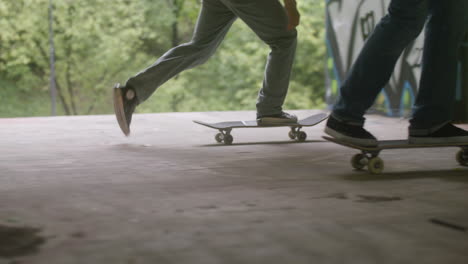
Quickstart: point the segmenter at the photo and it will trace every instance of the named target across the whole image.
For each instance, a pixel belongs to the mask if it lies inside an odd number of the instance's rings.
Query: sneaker
[[[138,105],[135,91],[132,88],[124,87],[117,83],[114,87],[113,97],[114,103],[114,109],[117,120],[120,127],[123,133],[127,136],[130,134],[130,126],[132,115],[135,110],[136,106]]]
[[[377,139],[370,133],[364,129],[362,125],[356,125],[343,122],[337,119],[331,115],[328,120],[325,129],[325,133],[339,140],[356,145],[369,147],[373,147],[378,145]]]
[[[288,124],[292,124],[297,123],[298,119],[295,115],[284,112],[279,113],[281,114],[271,115],[266,115],[260,116],[262,115],[257,115],[257,124],[261,126],[278,125]]]
[[[417,130],[410,127],[409,132],[409,142],[413,144],[449,144],[464,143],[468,143],[468,131],[462,129],[457,127],[450,123],[446,124],[437,130],[429,134],[425,135],[419,135],[414,131]]]

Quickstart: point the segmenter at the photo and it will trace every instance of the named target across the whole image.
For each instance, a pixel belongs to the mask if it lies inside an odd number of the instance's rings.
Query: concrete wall
[[[327,87],[326,100],[329,106],[333,105],[339,95],[339,88],[346,75],[368,36],[385,13],[390,0],[363,0],[361,1],[327,1],[326,7],[327,45]],[[424,32],[414,42],[409,45],[398,62],[389,83],[384,87],[382,92],[378,97],[371,111],[391,116],[409,116],[417,93],[421,70],[421,66]],[[460,122],[468,122],[468,74],[468,36],[461,54],[460,81],[457,88],[456,115],[456,120]]]
[[[352,64],[357,57],[364,43],[379,21],[386,14],[390,0],[364,0],[360,1],[327,1],[326,9],[327,43],[328,56],[327,67],[327,89],[326,100],[329,105],[334,104],[339,94],[339,88]],[[372,111],[392,116],[408,116],[416,95],[421,71],[421,63],[423,43],[423,33],[416,40],[408,46],[397,63],[395,70],[388,84],[384,87],[382,92],[378,97]]]

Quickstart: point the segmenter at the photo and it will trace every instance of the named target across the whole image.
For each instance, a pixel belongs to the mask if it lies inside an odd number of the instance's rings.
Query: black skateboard
[[[367,166],[370,173],[375,174],[379,174],[383,172],[384,166],[384,161],[379,157],[380,151],[387,149],[397,149],[420,148],[429,148],[452,147],[458,147],[462,149],[456,154],[456,159],[461,166],[468,166],[468,142],[464,143],[442,144],[412,144],[407,141],[409,140],[387,140],[379,141],[377,147],[367,147],[346,142],[335,138],[324,136],[323,138],[328,141],[347,147],[359,150],[361,151],[361,153],[354,155],[351,160],[351,165],[356,169],[362,169]]]
[[[222,143],[229,145],[233,143],[233,137],[231,134],[232,129],[237,128],[257,128],[280,127],[290,127],[289,138],[300,142],[304,142],[307,138],[307,134],[303,131],[301,131],[302,127],[314,126],[318,124],[327,119],[328,115],[324,113],[319,114],[313,115],[306,118],[298,121],[297,123],[279,124],[264,126],[266,125],[259,125],[256,120],[250,121],[233,121],[214,123],[208,123],[200,121],[192,121],[198,124],[211,128],[219,130],[219,133],[215,135],[215,139],[218,143]]]

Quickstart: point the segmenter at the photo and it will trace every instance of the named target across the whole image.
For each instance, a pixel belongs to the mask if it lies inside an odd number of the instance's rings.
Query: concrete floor
[[[211,112],[207,113],[179,113],[136,115],[132,125],[132,136],[126,139],[119,130],[113,116],[0,119],[0,225],[7,227],[32,227],[42,230],[37,235],[45,241],[35,249],[25,250],[0,259],[0,264],[68,264],[75,263],[150,264],[287,263],[297,264],[324,263],[439,263],[468,264],[468,169],[460,167],[454,159],[457,148],[398,150],[384,151],[381,156],[386,162],[385,174],[377,176],[351,169],[349,160],[356,151],[320,140],[324,124],[304,129],[310,135],[306,143],[291,143],[287,136],[288,128],[248,129],[234,130],[234,146],[214,144],[215,131],[195,124],[190,120],[216,121],[252,119],[254,112]],[[382,139],[406,137],[406,120],[369,116],[368,128]],[[318,111],[297,111],[300,118]],[[0,237],[0,249],[8,248],[6,240]]]

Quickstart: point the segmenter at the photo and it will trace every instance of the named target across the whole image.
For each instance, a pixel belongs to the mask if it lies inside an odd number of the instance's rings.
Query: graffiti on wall
[[[326,21],[327,25],[327,48],[328,52],[327,71],[327,87],[326,100],[329,105],[333,105],[336,101],[339,95],[339,87],[346,76],[364,43],[371,33],[381,18],[386,14],[388,5],[391,0],[328,0],[326,9],[327,15]],[[410,112],[417,90],[421,69],[420,65],[422,57],[423,38],[422,33],[403,53],[396,66],[393,74],[388,84],[383,89],[381,93],[378,97],[372,109],[377,112],[384,113],[390,116],[407,116]]]

